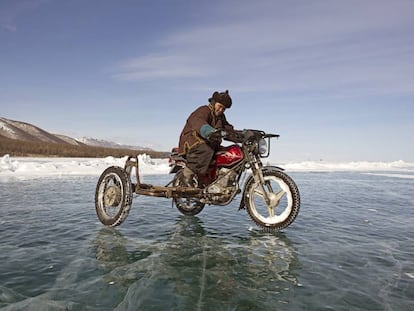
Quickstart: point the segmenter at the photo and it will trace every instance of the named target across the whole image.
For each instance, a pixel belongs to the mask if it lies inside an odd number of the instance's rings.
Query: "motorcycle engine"
[[[218,172],[218,176],[216,180],[208,186],[207,191],[208,193],[213,195],[212,199],[216,204],[219,203],[225,204],[231,199],[234,192],[237,191],[238,186],[236,178],[237,178],[237,173],[233,170],[225,168],[220,168]]]

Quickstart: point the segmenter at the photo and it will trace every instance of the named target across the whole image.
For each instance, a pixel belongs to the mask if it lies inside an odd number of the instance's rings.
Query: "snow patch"
[[[0,121],[0,129],[10,134],[14,135],[16,134],[14,130],[10,128],[10,126],[6,123],[1,120]]]
[[[414,163],[408,163],[401,160],[390,162],[370,162],[364,161],[344,162],[334,163],[319,161],[308,161],[296,163],[288,163],[281,165],[284,169],[292,171],[391,171],[414,171]]]
[[[108,166],[117,166],[124,167],[127,156],[120,158],[115,158],[111,156],[104,158],[26,158],[22,157],[12,158],[8,155],[4,155],[0,160],[0,177],[16,177],[19,179],[26,179],[42,177],[65,176],[69,175],[76,176],[82,176],[86,175],[95,176],[99,176]],[[147,174],[168,174],[169,170],[168,159],[152,159],[149,155],[143,154],[138,156],[139,164],[139,173],[144,175]]]
[[[41,158],[19,157],[13,158],[8,155],[4,155],[0,160],[0,177],[16,177],[20,179],[55,176],[76,175],[90,175],[99,176],[108,166],[117,166],[124,167],[127,157],[116,158],[111,156],[103,158]],[[414,163],[409,163],[402,161],[397,161],[393,162],[360,162],[338,163],[312,162],[289,163],[278,165],[290,172],[295,171],[301,172],[326,171],[359,171],[365,174],[374,174],[391,177],[406,178],[413,178],[414,174]],[[145,153],[138,156],[139,166],[139,173],[143,175],[148,174],[168,174],[170,169],[168,163],[168,159],[154,159]]]

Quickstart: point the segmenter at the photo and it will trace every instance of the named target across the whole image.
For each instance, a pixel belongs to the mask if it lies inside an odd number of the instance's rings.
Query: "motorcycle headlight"
[[[267,141],[264,139],[260,139],[258,143],[259,150],[259,154],[263,155],[267,153]]]

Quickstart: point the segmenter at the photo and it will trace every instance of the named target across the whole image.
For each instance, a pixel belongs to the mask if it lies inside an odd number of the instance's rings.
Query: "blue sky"
[[[197,107],[206,103],[213,91],[229,89],[233,99],[233,107],[225,113],[228,119],[237,129],[254,128],[280,134],[280,139],[272,143],[272,161],[324,160],[329,161],[414,161],[414,0],[337,1],[333,0],[254,1],[126,0],[121,1],[97,0],[0,0],[0,116],[33,123],[49,131],[76,137],[86,136],[137,145],[147,145],[159,150],[168,150],[178,143],[178,137],[189,113]]]

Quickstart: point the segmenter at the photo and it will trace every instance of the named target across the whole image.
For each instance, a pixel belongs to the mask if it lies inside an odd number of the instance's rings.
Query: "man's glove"
[[[216,131],[212,131],[207,137],[207,140],[211,143],[217,144],[221,144],[222,139],[223,135],[226,132],[219,130],[214,130]]]

